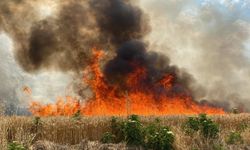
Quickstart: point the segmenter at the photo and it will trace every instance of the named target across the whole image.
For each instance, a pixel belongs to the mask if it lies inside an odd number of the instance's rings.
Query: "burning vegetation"
[[[77,98],[71,97],[59,98],[55,104],[50,104],[44,105],[34,101],[30,104],[30,109],[33,114],[40,116],[63,115],[69,116],[79,112],[85,115],[126,115],[130,114],[151,115],[182,114],[196,114],[200,113],[217,114],[223,114],[225,110],[206,104],[200,104],[194,100],[192,90],[189,85],[193,80],[189,74],[170,64],[168,57],[148,49],[148,42],[143,39],[150,31],[149,20],[139,7],[133,5],[130,0],[103,0],[73,1],[70,0],[66,2],[58,2],[58,11],[54,17],[50,17],[40,20],[33,20],[29,30],[26,32],[13,32],[16,43],[16,51],[15,56],[21,67],[27,72],[32,73],[44,70],[55,70],[65,72],[73,72],[77,78],[83,78],[81,82],[74,86],[82,90],[85,83],[91,91],[92,96],[84,99],[84,93],[80,90],[74,91],[81,97]],[[6,20],[6,24],[14,26],[15,18],[11,20]],[[27,94],[31,95],[31,90],[27,86],[22,90]],[[10,2],[15,7],[20,7],[20,3]],[[19,30],[19,26],[13,28]]]
[[[99,115],[127,115],[131,114],[148,115],[158,115],[181,114],[197,114],[201,113],[214,114],[225,114],[222,108],[216,108],[206,105],[200,105],[194,101],[187,91],[176,92],[174,88],[176,80],[173,74],[165,74],[161,79],[157,80],[153,83],[150,82],[148,78],[148,70],[136,64],[130,64],[135,66],[134,70],[127,75],[122,87],[121,84],[109,84],[105,78],[100,68],[99,60],[103,57],[103,51],[95,49],[93,49],[93,58],[92,63],[87,69],[87,74],[84,74],[83,81],[89,85],[93,92],[94,96],[82,104],[77,100],[67,96],[65,103],[61,98],[57,100],[56,104],[42,105],[36,102],[32,102],[30,109],[34,115],[43,116],[58,116],[62,115],[66,116],[70,116],[80,111],[84,115],[92,116]]]

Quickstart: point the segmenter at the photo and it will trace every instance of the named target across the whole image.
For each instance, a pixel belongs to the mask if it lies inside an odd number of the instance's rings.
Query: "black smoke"
[[[93,0],[87,1],[70,1],[66,3],[60,2],[60,9],[57,17],[49,17],[43,20],[38,21],[33,24],[29,33],[21,38],[20,42],[22,46],[17,51],[16,55],[19,62],[24,69],[29,72],[35,72],[42,69],[56,69],[64,71],[69,71],[80,72],[83,68],[89,64],[91,57],[91,48],[95,46],[110,49],[115,49],[121,46],[123,43],[133,39],[141,39],[148,33],[149,29],[146,18],[142,11],[137,7],[132,5],[130,1],[116,0],[105,0],[101,1]]]
[[[112,53],[112,58],[104,64],[103,72],[108,82],[113,83],[122,83],[128,74],[134,71],[139,67],[145,68],[147,72],[147,76],[145,80],[145,85],[151,85],[160,80],[164,75],[169,74],[174,77],[174,83],[173,92],[180,92],[186,91],[190,77],[181,71],[176,67],[170,65],[169,59],[165,56],[159,53],[149,51],[147,43],[144,41],[144,37],[150,32],[149,20],[147,15],[137,6],[133,5],[132,1],[128,0],[102,0],[74,1],[70,0],[66,2],[59,2],[59,9],[56,17],[48,17],[40,21],[33,20],[29,32],[22,34],[16,34],[16,40],[19,44],[16,54],[17,60],[24,70],[31,73],[43,70],[49,70],[71,71],[79,73],[87,66],[91,63],[92,53],[91,48],[96,47],[100,47]]]

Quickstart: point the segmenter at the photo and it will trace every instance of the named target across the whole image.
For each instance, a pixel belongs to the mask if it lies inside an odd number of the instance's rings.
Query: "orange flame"
[[[138,67],[136,70],[128,75],[126,81],[126,89],[120,89],[118,86],[107,83],[102,72],[100,68],[99,62],[103,55],[103,51],[93,48],[93,59],[91,64],[87,70],[84,75],[83,81],[89,85],[92,90],[94,96],[86,101],[87,102],[81,104],[78,100],[70,97],[66,97],[66,102],[64,102],[62,98],[59,98],[55,104],[42,105],[37,102],[32,102],[30,106],[30,110],[34,115],[43,116],[57,116],[61,115],[68,116],[72,115],[78,111],[80,111],[82,115],[92,116],[99,115],[122,115],[122,116],[131,114],[146,115],[160,115],[183,114],[197,114],[201,113],[214,114],[224,114],[225,112],[222,108],[218,108],[212,107],[208,105],[201,105],[196,102],[189,96],[184,95],[180,94],[166,95],[160,93],[158,94],[154,93],[151,88],[157,87],[161,87],[162,90],[168,91],[171,89],[174,78],[172,75],[166,75],[159,81],[151,87],[141,85],[141,81],[145,80],[146,72],[145,68]],[[89,76],[90,72],[92,76]]]

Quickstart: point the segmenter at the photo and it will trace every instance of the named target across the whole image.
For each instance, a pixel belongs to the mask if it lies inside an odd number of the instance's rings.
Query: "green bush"
[[[124,141],[129,145],[138,146],[143,146],[147,149],[160,150],[172,150],[173,148],[174,136],[173,134],[168,127],[162,126],[161,127],[160,121],[161,120],[157,119],[152,123],[146,126],[141,123],[139,117],[135,115],[131,115],[125,121],[121,121],[114,117],[111,120],[111,132],[106,132],[103,136],[101,140],[101,142],[106,143],[116,143]]]
[[[214,123],[211,119],[207,119],[206,116],[204,116],[205,118],[206,119],[200,122],[201,124],[201,131],[204,137],[209,138],[214,138],[218,137],[219,128],[218,124]]]
[[[101,139],[101,142],[104,143],[114,143],[115,139],[114,141],[115,138],[115,135],[111,134],[113,133],[107,132],[105,133],[104,133]]]
[[[212,119],[207,118],[206,114],[201,114],[197,117],[189,117],[187,121],[184,124],[184,129],[187,134],[193,134],[195,132],[200,131],[204,137],[209,138],[214,138],[218,137],[219,128],[218,124],[217,124],[211,120]]]
[[[147,149],[160,150],[169,150],[173,149],[174,136],[173,134],[168,127],[161,126],[159,121],[157,120],[153,123],[147,126],[145,130],[145,146]]]
[[[241,134],[238,132],[231,132],[229,135],[228,139],[226,140],[227,144],[243,144],[243,140]]]
[[[140,121],[138,116],[134,115],[130,116],[124,123],[123,130],[125,138],[126,143],[129,145],[133,145],[138,146],[143,144],[144,138],[143,127]]]
[[[196,132],[200,129],[200,125],[199,118],[195,117],[189,117],[185,124],[184,125],[184,129],[186,134],[191,135],[195,132]]]
[[[115,137],[114,142],[116,143],[120,143],[120,142],[125,140],[124,133],[123,134],[124,122],[119,120],[117,119],[119,118],[113,117],[112,116],[111,123],[111,132],[114,136],[115,134]]]
[[[26,148],[21,144],[16,141],[14,141],[8,144],[8,150],[26,150]]]

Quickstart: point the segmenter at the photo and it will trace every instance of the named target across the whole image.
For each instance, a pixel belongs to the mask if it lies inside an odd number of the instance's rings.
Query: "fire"
[[[84,103],[80,103],[77,99],[70,97],[66,97],[66,102],[60,97],[55,104],[43,105],[37,102],[31,102],[30,109],[34,115],[43,116],[70,116],[79,111],[80,111],[82,115],[92,116],[99,115],[120,115],[122,116],[131,114],[146,115],[160,115],[183,114],[197,114],[201,113],[214,114],[223,114],[225,113],[223,109],[199,104],[192,99],[192,97],[184,93],[172,93],[174,79],[176,78],[171,74],[167,74],[163,76],[161,80],[157,81],[153,84],[147,84],[147,70],[140,66],[127,76],[124,84],[122,88],[115,84],[111,84],[107,82],[101,70],[99,63],[104,54],[103,51],[93,48],[93,57],[91,65],[86,70],[83,78],[83,82],[88,84],[93,93],[93,97],[89,99]]]

